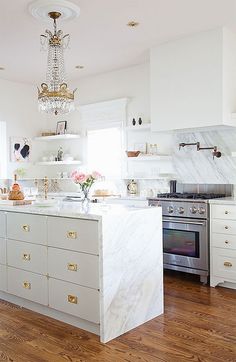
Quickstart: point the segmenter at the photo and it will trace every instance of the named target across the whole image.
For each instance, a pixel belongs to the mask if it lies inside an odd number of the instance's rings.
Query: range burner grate
[[[225,194],[206,193],[163,193],[161,194],[157,194],[157,197],[159,198],[163,198],[186,199],[201,199],[206,200],[210,199],[219,198],[225,197]]]

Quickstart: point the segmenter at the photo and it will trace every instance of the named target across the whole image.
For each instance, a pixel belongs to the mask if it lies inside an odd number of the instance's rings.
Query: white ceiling
[[[81,12],[80,17],[73,20],[59,23],[59,27],[66,33],[70,33],[71,39],[70,49],[65,52],[66,67],[69,80],[122,68],[147,61],[149,54],[148,49],[155,44],[184,35],[225,25],[236,29],[236,0],[70,0],[80,6]],[[6,67],[4,71],[0,71],[0,78],[35,84],[40,83],[44,80],[46,68],[46,53],[40,52],[39,35],[43,33],[46,27],[51,27],[51,23],[46,24],[32,17],[28,10],[30,0],[10,0],[1,2],[0,21],[0,66]],[[129,20],[137,20],[141,25],[136,28],[130,28],[125,25]],[[79,64],[86,67],[82,70],[76,70],[75,66]]]

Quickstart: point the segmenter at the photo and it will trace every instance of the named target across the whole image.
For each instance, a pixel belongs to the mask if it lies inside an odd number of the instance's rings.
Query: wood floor
[[[105,345],[101,344],[97,336],[37,314],[17,307],[3,301],[0,302],[0,361],[35,362],[49,361],[54,362],[76,361],[119,362],[150,362],[154,361],[181,362],[188,361],[209,362],[236,362],[236,291],[219,287],[215,289],[202,285],[193,277],[168,272],[165,276],[165,314],[159,317]]]

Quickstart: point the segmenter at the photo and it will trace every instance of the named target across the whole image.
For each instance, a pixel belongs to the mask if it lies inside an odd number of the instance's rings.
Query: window
[[[87,146],[88,154],[88,167],[92,170],[96,170],[105,176],[111,178],[121,178],[122,164],[122,129],[119,127],[114,127],[112,128],[101,129],[88,131],[88,142]]]

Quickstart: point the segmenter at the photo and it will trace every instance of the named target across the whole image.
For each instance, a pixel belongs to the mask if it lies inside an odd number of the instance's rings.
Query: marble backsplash
[[[183,183],[194,184],[236,184],[236,157],[232,157],[232,152],[236,152],[236,130],[232,128],[233,129],[224,129],[212,130],[201,132],[176,132],[173,136],[173,165],[177,175],[177,179]],[[179,150],[179,142],[189,143],[200,142],[202,147],[206,147],[217,146],[217,148],[222,154],[221,158],[213,158],[212,155],[211,150],[205,150],[197,151],[196,146],[187,146]]]

